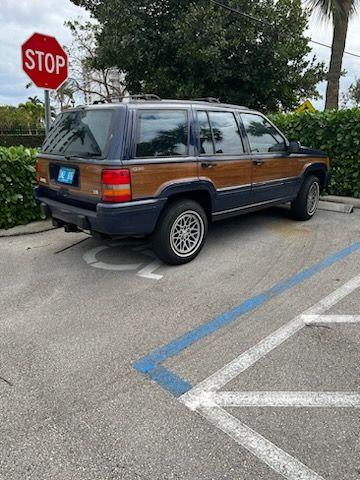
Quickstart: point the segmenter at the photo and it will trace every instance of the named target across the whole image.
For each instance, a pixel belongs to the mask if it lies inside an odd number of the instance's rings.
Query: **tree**
[[[36,96],[28,97],[28,101],[24,103],[20,103],[17,107],[5,105],[6,106],[0,106],[0,131],[8,133],[25,133],[32,134],[44,130],[44,120],[45,110],[44,103]],[[52,107],[52,114],[54,115],[54,110]]]
[[[80,22],[79,20],[65,22],[65,26],[69,28],[72,34],[73,40],[71,45],[66,49],[70,58],[71,70],[71,74],[69,79],[64,85],[64,89],[59,92],[57,99],[61,105],[61,109],[70,105],[79,91],[84,97],[85,103],[92,103],[93,99],[100,100],[106,100],[112,97],[123,97],[125,88],[122,82],[122,75],[118,69],[105,67],[97,63],[96,58],[96,38],[99,34],[100,28],[99,24],[93,21]]]
[[[360,79],[358,79],[353,83],[352,83],[347,91],[343,94],[342,101],[344,107],[345,107],[350,103],[351,106],[360,106]]]
[[[14,133],[22,130],[28,129],[29,117],[27,113],[14,106],[6,105],[4,106],[0,106],[0,132],[10,133],[9,132]]]
[[[351,102],[357,106],[359,106],[360,104],[360,79],[357,79],[349,88],[349,97]]]
[[[351,15],[355,13],[359,4],[359,0],[307,0],[307,4],[314,10],[319,12],[322,18],[328,21],[332,21],[333,27],[333,37],[331,57],[329,71],[327,77],[328,82],[327,87],[325,108],[329,110],[332,109],[338,109],[339,101],[340,78],[342,73],[342,65],[345,48],[349,22]]]
[[[43,102],[36,96],[32,97],[28,97],[28,101],[25,103],[20,103],[18,106],[19,110],[24,112],[27,118],[27,125],[30,134],[33,127],[38,134],[38,130],[44,128],[45,106]]]
[[[59,107],[61,111],[75,105],[75,100],[74,96],[78,90],[72,79],[68,79],[62,84],[58,90],[51,92],[51,97],[56,103]]]
[[[304,35],[309,15],[301,8],[301,0],[264,0],[260,2],[249,2],[245,0],[229,0],[227,4],[255,17],[266,20],[267,24],[250,21],[218,8],[207,0],[137,0],[130,2],[126,0],[110,0],[103,2],[96,0],[71,0],[76,4],[87,8],[98,21],[101,27],[96,35],[97,47],[93,66],[110,68],[114,66],[124,72],[125,86],[130,93],[156,93],[164,98],[192,98],[208,96],[219,97],[224,101],[236,103],[266,110],[291,109],[298,105],[299,101],[306,98],[318,98],[316,84],[324,78],[324,66],[307,57],[311,50]]]

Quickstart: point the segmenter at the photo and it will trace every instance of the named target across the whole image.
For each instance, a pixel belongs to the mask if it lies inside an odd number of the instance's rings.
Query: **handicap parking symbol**
[[[135,263],[120,263],[120,264],[108,262],[100,261],[97,257],[100,253],[110,249],[122,247],[128,247],[135,244],[132,242],[128,242],[121,241],[95,247],[86,252],[83,256],[83,260],[89,265],[94,268],[111,271],[126,272],[136,272],[135,276],[151,280],[161,280],[164,275],[153,273],[164,264],[154,256],[156,255],[149,249],[149,245],[143,244],[138,245],[130,249],[130,251],[139,253],[144,257],[144,261]]]

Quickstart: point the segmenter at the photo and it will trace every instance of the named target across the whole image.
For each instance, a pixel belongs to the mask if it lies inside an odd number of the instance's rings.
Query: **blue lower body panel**
[[[153,232],[160,214],[166,202],[166,198],[127,202],[122,204],[112,204],[98,203],[95,210],[88,209],[75,206],[42,196],[39,190],[35,188],[35,196],[37,202],[44,213],[63,224],[68,225],[74,225],[81,229],[99,233],[111,236],[132,235],[140,235],[149,234]]]

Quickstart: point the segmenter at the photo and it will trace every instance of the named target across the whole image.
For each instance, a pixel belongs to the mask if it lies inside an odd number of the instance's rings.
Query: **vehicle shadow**
[[[299,223],[292,218],[290,209],[286,206],[281,206],[279,207],[272,207],[260,211],[249,213],[210,223],[209,228],[209,237],[214,236],[218,237],[224,235],[228,235],[229,230],[233,230],[237,234],[246,229],[247,232],[254,230],[258,231],[260,226],[266,225],[270,223],[279,223],[288,225],[290,229],[292,225],[295,229],[298,227]]]
[[[250,239],[256,242],[259,240],[259,234],[263,229],[267,229],[272,225],[280,229],[289,230],[296,230],[299,224],[292,219],[290,209],[284,205],[280,207],[274,207],[264,210],[222,220],[210,224],[207,241],[201,256],[206,257],[209,252],[208,247],[210,247],[210,251],[238,241],[245,238]],[[126,237],[116,240],[88,237],[65,248],[56,253],[66,254],[73,246],[82,255],[86,263],[93,265],[97,262],[106,262],[108,266],[103,267],[108,270],[114,269],[115,270],[119,269],[118,265],[122,263],[140,263],[145,261],[147,256],[149,262],[154,261],[156,257],[151,248],[151,241],[150,237],[135,238],[136,237]],[[89,252],[95,252],[97,256],[88,260]]]

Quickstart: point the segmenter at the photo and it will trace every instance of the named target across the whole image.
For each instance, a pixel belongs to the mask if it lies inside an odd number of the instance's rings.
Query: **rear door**
[[[136,200],[164,196],[174,189],[180,192],[182,185],[186,189],[190,185],[198,182],[197,164],[193,146],[190,140],[190,122],[191,112],[190,107],[177,104],[163,106],[160,102],[151,106],[145,105],[129,105],[132,117],[132,140],[128,157],[123,163],[131,171],[132,197]]]
[[[297,161],[287,152],[286,145],[286,140],[278,130],[263,116],[257,113],[250,113],[242,112],[241,117],[251,152],[252,166],[252,183],[251,204],[270,202],[279,199],[287,199],[294,195],[297,183]]]
[[[211,182],[216,190],[216,203],[214,209],[216,213],[234,209],[239,209],[250,202],[252,164],[250,155],[246,153],[237,117],[234,111],[217,109],[209,110],[200,108],[196,110],[198,141],[199,180]]]

